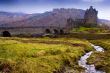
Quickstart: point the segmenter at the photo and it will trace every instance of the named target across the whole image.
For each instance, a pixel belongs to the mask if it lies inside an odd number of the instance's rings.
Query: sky
[[[74,8],[87,10],[85,9],[89,8],[89,6],[93,6],[95,8],[99,11],[98,16],[98,17],[102,19],[106,19],[110,20],[110,0],[0,0],[0,11],[13,12],[17,12],[30,13],[28,14],[35,13],[42,13],[46,11],[50,11],[55,8]]]

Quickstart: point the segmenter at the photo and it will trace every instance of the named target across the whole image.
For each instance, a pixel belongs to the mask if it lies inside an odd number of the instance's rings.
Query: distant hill
[[[100,19],[98,20],[100,21],[98,21],[100,25],[101,26],[103,26],[108,27],[106,26],[110,27],[110,20]]]
[[[0,28],[1,26],[8,27],[19,27],[23,26],[21,27],[26,26],[43,26],[41,25],[48,26],[62,26],[62,27],[66,25],[66,20],[71,17],[71,18],[76,19],[83,19],[85,12],[85,10],[79,9],[73,9],[75,8],[69,9],[62,8],[58,9],[55,9],[52,11],[47,12],[43,13],[35,14],[31,14],[17,13],[1,12],[0,13]],[[99,19],[98,22],[100,25],[105,25],[110,26],[110,21],[108,20]]]
[[[2,24],[1,26],[10,26],[8,27],[13,26],[13,27],[20,26],[43,26],[41,25],[50,26],[58,26],[56,25],[65,26],[66,24],[66,20],[71,17],[71,18],[75,19],[76,18],[83,18],[84,16],[85,11],[80,9],[66,9],[63,8],[59,9],[54,9],[53,11],[47,12],[40,14],[35,14],[32,16],[28,18],[24,19],[20,21],[11,22],[6,24]],[[21,17],[22,19],[22,16]]]
[[[27,14],[23,13],[17,13],[5,12],[0,12],[0,24],[11,23],[9,22],[14,22],[26,19],[32,16],[32,15]]]

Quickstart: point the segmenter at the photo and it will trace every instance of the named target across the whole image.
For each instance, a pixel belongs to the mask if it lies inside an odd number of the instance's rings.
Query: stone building
[[[38,34],[43,34],[48,33],[46,34],[50,33],[48,34],[52,33],[50,34],[62,34],[68,32],[72,29],[76,27],[83,26],[87,26],[88,27],[93,26],[97,26],[97,17],[98,11],[95,10],[97,9],[94,9],[91,5],[90,8],[85,11],[85,14],[83,19],[74,19],[74,20],[71,18],[67,19],[67,25],[63,27],[59,26],[60,25],[56,26],[58,25],[54,26],[46,26],[42,25],[38,27],[39,26],[35,27],[36,26],[32,27],[33,26],[27,27],[7,27],[9,26],[4,27],[0,27],[0,35],[6,36],[21,35],[31,35],[35,34],[40,35]]]
[[[86,10],[84,17],[85,21],[85,25],[88,26],[97,26],[97,22],[98,16],[97,18],[98,11],[91,6],[90,7],[90,8]]]
[[[75,27],[85,26],[86,27],[96,27],[97,25],[97,21],[98,17],[97,14],[98,16],[98,11],[97,10],[92,7],[94,6],[90,6],[90,8],[85,11],[84,18],[82,19],[73,19],[71,18],[67,19],[67,25],[69,30],[70,28],[70,30]]]

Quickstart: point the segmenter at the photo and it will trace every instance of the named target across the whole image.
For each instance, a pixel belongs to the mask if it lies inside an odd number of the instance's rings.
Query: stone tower
[[[92,27],[97,26],[97,22],[98,16],[97,18],[98,11],[97,10],[92,7],[94,6],[90,6],[90,8],[86,10],[84,17],[85,22],[85,26],[90,27]]]
[[[73,27],[73,19],[72,18],[68,18],[67,21],[67,27],[66,25],[67,29],[72,29]]]

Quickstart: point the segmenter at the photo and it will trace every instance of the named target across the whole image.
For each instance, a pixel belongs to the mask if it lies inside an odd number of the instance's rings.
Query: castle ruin
[[[98,11],[97,10],[92,7],[94,6],[90,6],[90,8],[86,10],[84,17],[86,27],[87,26],[97,26],[97,22],[98,16],[97,18]]]
[[[98,16],[97,18],[98,11],[91,6],[90,7],[90,8],[85,11],[85,14],[83,19],[77,19],[73,20],[72,18],[67,19],[67,25],[65,27],[53,26],[42,26],[44,25],[37,27],[30,27],[32,26],[28,27],[0,27],[0,35],[5,36],[21,35],[26,35],[41,34],[49,33],[56,34],[60,34],[68,32],[72,29],[76,27],[83,26],[88,27],[92,27],[97,26],[97,22]]]
[[[84,18],[82,19],[77,19],[73,20],[72,18],[67,19],[67,25],[69,30],[70,30],[75,27],[81,27],[79,26],[90,27],[96,27],[97,25],[98,16],[96,15],[98,15],[98,11],[97,10],[92,7],[94,6],[90,6],[90,8],[85,11]]]

